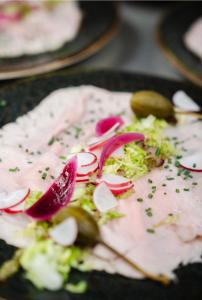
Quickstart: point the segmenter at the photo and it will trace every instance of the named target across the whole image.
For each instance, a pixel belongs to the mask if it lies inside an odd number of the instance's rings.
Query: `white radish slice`
[[[180,90],[176,92],[175,93],[173,96],[173,104],[178,108],[184,111],[191,111],[195,112],[200,111],[200,106],[196,103],[183,91]]]
[[[89,166],[93,164],[97,161],[97,158],[95,154],[90,152],[79,152],[81,153],[77,153],[77,160],[78,166],[83,167]]]
[[[131,183],[125,186],[114,188],[115,187],[110,187],[111,192],[115,195],[119,195],[124,193],[128,191],[128,190],[133,188],[135,186],[133,185],[135,184]]]
[[[93,174],[98,168],[98,162],[95,162],[94,164],[84,167],[79,166],[77,170],[77,177],[89,176]]]
[[[63,246],[68,246],[73,245],[77,238],[78,232],[78,226],[76,221],[73,217],[69,217],[59,224],[57,225],[53,228],[49,230],[49,234],[52,239],[59,244]]]
[[[131,182],[130,180],[122,176],[111,174],[103,174],[101,178],[100,177],[100,182],[105,182],[108,186],[109,188],[113,187],[116,188],[128,186],[128,185],[132,183]]]
[[[102,212],[106,212],[113,208],[114,208],[117,206],[118,202],[105,183],[100,183],[96,188],[94,192],[93,199],[93,201],[98,211]]]
[[[25,201],[22,201],[21,203],[10,208],[4,209],[4,212],[11,214],[22,213],[24,211],[25,207]]]
[[[21,189],[13,192],[7,193],[0,193],[0,210],[11,208],[15,206],[20,204],[20,203],[25,201],[25,200],[28,196],[30,192],[30,189]]]
[[[109,129],[106,133],[99,137],[92,138],[88,143],[88,146],[90,151],[102,146],[107,140],[115,135],[117,129],[118,129],[120,125],[121,124],[117,123]]]
[[[77,177],[76,180],[77,183],[88,183],[89,181],[89,176],[84,176],[82,177]]]
[[[182,167],[191,171],[200,172],[202,172],[202,153],[200,152],[201,153],[196,153],[189,156],[183,157],[183,158],[179,160],[180,164]]]

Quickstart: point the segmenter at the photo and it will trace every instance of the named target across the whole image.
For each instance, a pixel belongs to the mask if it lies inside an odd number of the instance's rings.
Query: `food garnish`
[[[54,182],[45,194],[42,195],[38,201],[25,211],[25,213],[35,219],[40,220],[47,220],[51,218],[61,207],[66,206],[69,202],[71,198],[73,193],[76,180],[77,164],[77,159],[75,155],[73,158],[71,158],[64,168],[62,172],[58,178]]]

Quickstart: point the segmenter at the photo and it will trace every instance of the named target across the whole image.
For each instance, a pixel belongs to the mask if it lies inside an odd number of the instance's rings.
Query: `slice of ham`
[[[116,209],[124,216],[101,226],[101,231],[104,241],[108,243],[145,269],[155,274],[162,273],[174,279],[173,271],[179,263],[200,262],[202,251],[202,240],[199,238],[202,234],[201,220],[202,216],[201,192],[202,182],[201,172],[192,174],[193,178],[184,180],[182,176],[176,176],[178,170],[173,159],[172,167],[157,169],[135,182],[134,192],[129,198],[119,200]],[[85,144],[94,134],[95,123],[101,118],[114,114],[119,114],[125,110],[124,120],[126,123],[130,120],[131,112],[129,108],[130,94],[111,92],[91,86],[58,90],[47,97],[30,113],[19,118],[16,122],[4,126],[0,131],[0,154],[5,154],[0,164],[0,190],[18,189],[27,182],[35,190],[38,186],[43,192],[51,182],[50,171],[54,175],[61,170],[72,146],[78,144]],[[195,152],[199,149],[202,149],[201,122],[194,122],[167,128],[166,133],[174,143],[178,141],[176,147],[183,155]],[[104,270],[110,273],[119,273],[129,277],[140,278],[140,274],[136,273],[99,244],[94,250],[89,259],[95,269]],[[10,216],[2,215],[0,219],[0,237],[10,243],[21,247],[29,244],[26,239],[19,239],[19,233],[31,220],[27,217],[21,219],[17,216]],[[47,179],[43,180],[38,172],[41,168],[44,170],[49,167]],[[19,172],[9,172],[9,168],[19,166]],[[49,145],[48,142],[54,135],[55,141]],[[32,160],[32,164],[28,164],[27,160]],[[6,157],[7,148],[10,154]],[[78,110],[73,114],[74,107]],[[174,177],[174,180],[167,179]],[[139,201],[142,197],[143,201]],[[18,225],[14,225],[17,221]]]

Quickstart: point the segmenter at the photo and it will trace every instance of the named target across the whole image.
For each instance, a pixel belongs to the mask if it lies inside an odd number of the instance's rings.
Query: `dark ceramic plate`
[[[196,56],[186,48],[183,42],[183,37],[185,33],[193,22],[202,15],[202,2],[198,1],[194,2],[191,2],[184,5],[181,3],[173,10],[166,15],[160,23],[157,30],[157,36],[159,44],[163,52],[170,62],[185,76],[196,84],[202,87],[202,63],[198,57]]]
[[[117,29],[118,21],[116,3],[108,1],[107,2],[97,1],[80,1],[80,5],[83,13],[83,19],[79,33],[73,41],[67,43],[61,48],[56,51],[43,53],[43,54],[21,56],[17,58],[10,58],[0,59],[0,79],[7,79],[25,77],[48,72],[72,65],[81,61],[89,57],[94,54],[104,46],[110,39]]]
[[[81,272],[73,271],[70,278],[72,282],[82,279],[88,280],[88,291],[82,295],[75,295],[62,291],[56,292],[40,291],[36,289],[19,273],[8,281],[0,284],[0,296],[6,299],[13,300],[111,300],[171,300],[202,299],[202,264],[195,263],[185,267],[178,267],[177,272],[179,279],[179,283],[165,287],[158,283],[147,280],[132,280],[116,275],[111,275],[101,272],[79,273]],[[95,71],[93,72],[71,73],[59,72],[49,76],[44,76],[39,78],[21,81],[16,84],[8,86],[0,90],[0,99],[5,99],[7,102],[7,106],[0,109],[0,125],[15,120],[17,116],[24,114],[38,103],[49,93],[54,90],[59,88],[84,84],[91,84],[111,90],[132,92],[141,89],[155,89],[170,98],[177,89],[183,89],[200,104],[201,92],[199,88],[191,86],[175,81],[167,80],[149,76],[109,71]],[[14,247],[9,246],[0,240],[0,263],[11,257]]]

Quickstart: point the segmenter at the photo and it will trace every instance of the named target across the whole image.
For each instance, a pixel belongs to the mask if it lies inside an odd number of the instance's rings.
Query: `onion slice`
[[[76,155],[72,158],[71,158],[64,168],[62,172],[58,178],[54,182],[45,194],[43,194],[39,200],[25,211],[25,213],[35,219],[40,220],[48,220],[61,208],[68,204],[72,196],[74,189],[76,181],[77,161]]]
[[[105,183],[100,183],[95,189],[93,196],[93,201],[98,211],[102,212],[106,212],[111,209],[116,207],[118,203],[116,198],[113,195]]]
[[[202,172],[202,153],[195,153],[189,156],[183,157],[183,158],[179,160],[180,164],[182,167],[191,171],[198,172]]]
[[[120,135],[112,137],[108,141],[104,146],[102,150],[99,163],[98,176],[99,177],[101,177],[102,173],[102,170],[106,159],[116,150],[122,146],[129,143],[137,141],[144,141],[144,135],[139,133],[125,133]]]
[[[27,197],[28,197],[30,193],[30,189],[21,189],[13,192],[7,193],[0,193],[0,210],[10,209],[20,204],[25,201]]]
[[[124,124],[124,123],[121,117],[117,116],[109,116],[111,117],[104,118],[100,120],[97,122],[95,132],[96,130],[96,136],[101,136],[107,132],[114,127],[115,124],[117,129]]]
[[[69,217],[59,224],[57,225],[53,228],[49,230],[49,234],[52,239],[59,244],[63,246],[68,246],[73,245],[77,238],[78,232],[78,226],[76,221],[73,217]]]

